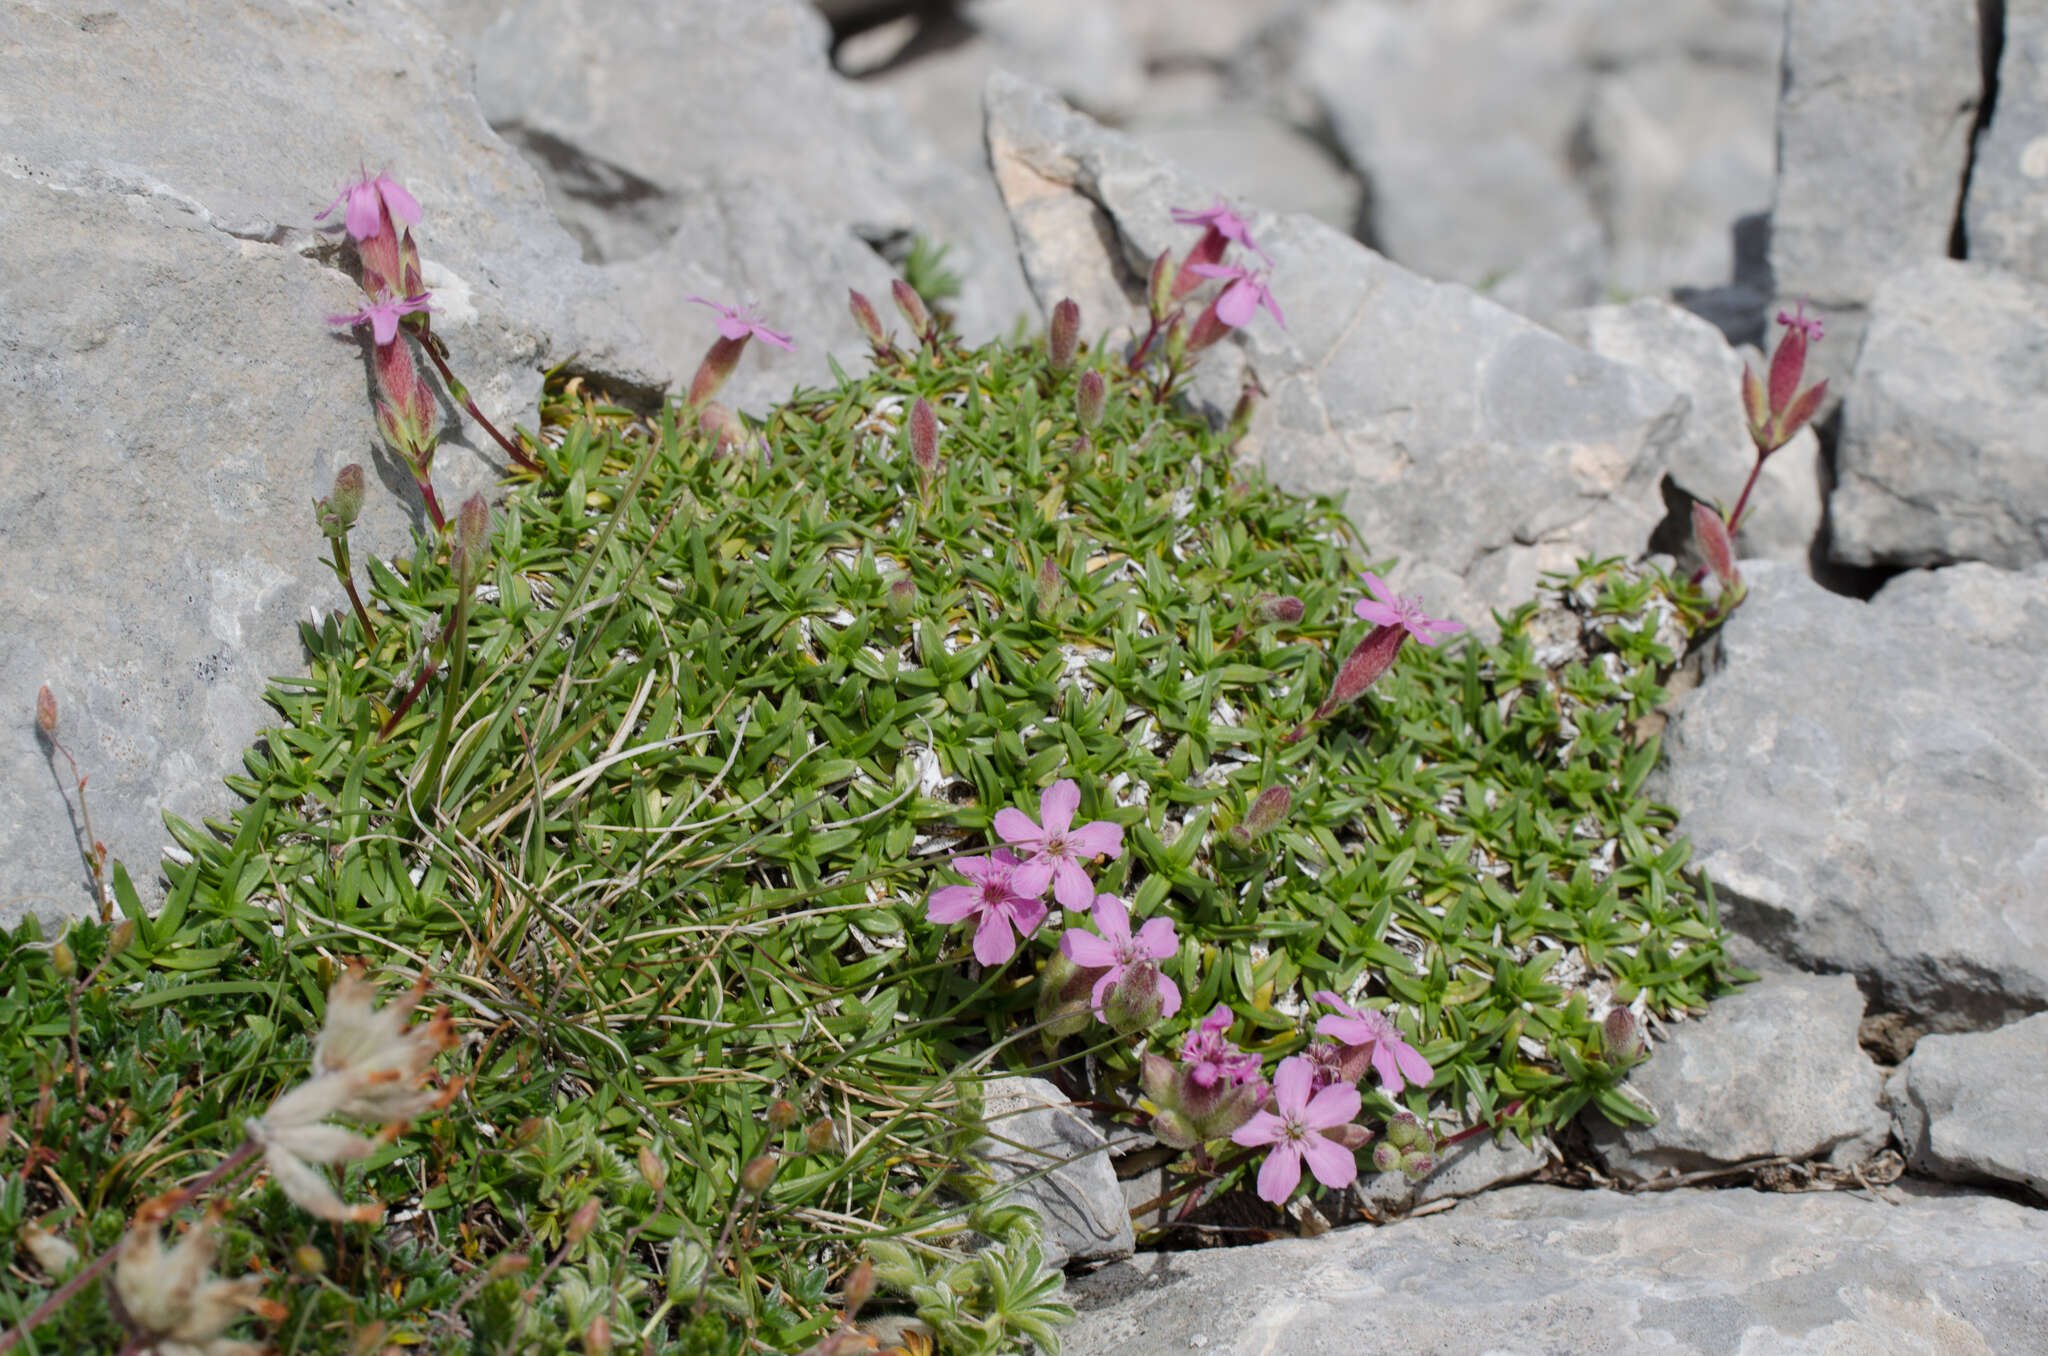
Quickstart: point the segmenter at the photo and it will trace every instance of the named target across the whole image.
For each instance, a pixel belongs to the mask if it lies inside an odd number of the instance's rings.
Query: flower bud
[[[1377,626],[1354,649],[1341,664],[1329,694],[1313,715],[1321,720],[1338,708],[1358,699],[1390,668],[1408,634],[1403,626]]]
[[[36,726],[44,735],[55,736],[58,724],[58,711],[56,699],[49,686],[45,684],[40,687],[36,699]]]
[[[531,1259],[528,1254],[521,1252],[508,1252],[501,1255],[492,1262],[489,1268],[489,1275],[494,1279],[502,1279],[525,1272],[531,1265]]]
[[[642,1145],[638,1150],[637,1161],[638,1170],[649,1187],[658,1194],[664,1190],[667,1176],[667,1167],[649,1146]]]
[[[797,1108],[787,1100],[778,1098],[770,1106],[766,1114],[767,1122],[771,1129],[778,1132],[793,1124],[798,1118]]]
[[[1403,1156],[1399,1169],[1412,1181],[1420,1181],[1430,1175],[1437,1169],[1439,1161],[1432,1152],[1415,1152]]]
[[[1101,1013],[1111,1027],[1120,1034],[1128,1036],[1150,1029],[1162,1016],[1165,1006],[1161,975],[1158,965],[1149,958],[1127,966],[1104,1000]]]
[[[1083,1030],[1091,1020],[1090,997],[1094,981],[1101,971],[1084,969],[1057,950],[1046,963],[1040,977],[1035,1019],[1043,1028],[1043,1039],[1049,1048],[1061,1039]]]
[[[712,441],[716,455],[729,455],[744,445],[746,437],[745,427],[737,413],[721,402],[712,401],[705,404],[698,414],[697,426],[701,435]]]
[[[805,1140],[807,1151],[814,1153],[820,1153],[836,1146],[838,1140],[836,1128],[832,1120],[828,1116],[811,1123],[806,1129]]]
[[[718,337],[708,348],[693,378],[687,401],[689,408],[701,408],[719,392],[737,367],[751,334],[743,333],[737,338]]]
[[[1389,1121],[1386,1132],[1386,1141],[1403,1150],[1407,1150],[1426,1144],[1433,1146],[1435,1136],[1410,1112],[1402,1111],[1395,1114]]]
[[[401,334],[390,344],[373,346],[374,369],[379,393],[377,416],[380,432],[396,454],[405,459],[417,478],[428,475],[438,439],[438,421],[433,391],[411,357],[411,346]]]
[[[900,623],[908,619],[914,610],[918,597],[918,591],[914,582],[909,577],[898,577],[889,584],[886,594],[886,608],[892,620]]]
[[[467,591],[475,588],[482,576],[488,560],[489,536],[489,509],[481,493],[474,494],[459,507],[456,521],[451,566],[459,588]]]
[[[613,1348],[611,1329],[608,1318],[601,1313],[592,1318],[585,1330],[582,1339],[583,1350],[593,1356],[607,1356]]]
[[[1695,536],[1708,565],[1725,591],[1736,587],[1740,581],[1728,525],[1716,509],[1700,501],[1695,501],[1692,506],[1692,518]]]
[[[1291,805],[1291,790],[1285,786],[1274,786],[1263,789],[1247,811],[1243,820],[1229,831],[1228,838],[1236,846],[1244,848],[1279,824],[1285,817]]]
[[[924,397],[918,397],[907,420],[907,433],[912,460],[921,481],[928,481],[937,473],[939,428],[936,414]]]
[[[892,345],[870,300],[857,290],[849,289],[849,309],[856,326],[878,355],[887,351]]]
[[[933,326],[931,317],[921,298],[907,281],[897,278],[891,282],[892,299],[918,339],[923,340],[930,338]]]
[[[777,1161],[772,1153],[766,1153],[749,1160],[741,1169],[739,1179],[742,1190],[750,1196],[758,1197],[766,1192],[772,1184],[777,1172]]]
[[[136,932],[134,920],[123,918],[110,932],[107,944],[106,959],[110,960],[125,952],[132,943]]]
[[[52,965],[61,977],[68,980],[76,976],[78,967],[75,954],[66,942],[60,939],[52,947],[50,954]]]
[[[1052,312],[1048,333],[1047,349],[1049,366],[1056,373],[1064,373],[1072,366],[1079,347],[1081,317],[1079,305],[1069,297],[1057,303]]]
[[[1637,1021],[1632,1011],[1626,1007],[1616,1007],[1608,1013],[1601,1026],[1601,1040],[1607,1062],[1617,1064],[1633,1061],[1641,1050],[1641,1037]]]
[[[400,292],[408,297],[426,294],[429,290],[425,284],[418,249],[409,229],[402,234],[399,247],[400,259],[399,271],[401,280]],[[414,312],[423,316],[425,312]]]
[[[332,538],[342,537],[355,526],[364,501],[365,481],[363,469],[359,464],[351,463],[337,471],[330,496],[315,500],[316,522],[325,536]]]
[[[1099,371],[1091,368],[1081,374],[1077,384],[1076,399],[1077,422],[1082,429],[1091,432],[1101,424],[1105,411],[1107,392],[1105,379]]]
[[[1190,348],[1188,331],[1182,316],[1177,314],[1168,324],[1165,335],[1164,352],[1169,367],[1178,368],[1187,355]]]
[[[318,1248],[306,1243],[296,1248],[292,1255],[294,1269],[303,1277],[319,1277],[326,1269],[326,1259],[324,1253]]]
[[[1035,590],[1039,618],[1049,618],[1053,616],[1063,597],[1063,579],[1058,562],[1049,554],[1042,562],[1037,574]]]
[[[1402,1153],[1389,1141],[1383,1140],[1374,1146],[1372,1157],[1373,1164],[1376,1170],[1383,1173],[1397,1171],[1401,1167]]]
[[[516,1127],[512,1139],[515,1148],[524,1148],[536,1142],[548,1128],[548,1121],[542,1117],[534,1116],[525,1119]]]
[[[851,1271],[842,1288],[843,1308],[848,1320],[864,1306],[872,1295],[876,1284],[875,1270],[871,1261],[864,1257]]]
[[[573,1214],[565,1228],[565,1240],[572,1245],[581,1242],[588,1237],[599,1221],[602,1209],[601,1202],[596,1199],[590,1199]]]
[[[1246,382],[1226,424],[1221,440],[1226,448],[1234,447],[1247,433],[1259,397],[1265,393],[1254,377]]]
[[[1170,1147],[1183,1150],[1191,1149],[1206,1141],[1189,1117],[1176,1109],[1168,1108],[1157,1113],[1149,1125],[1154,1136]]]
[[[1262,593],[1255,596],[1250,605],[1249,611],[1255,624],[1279,624],[1292,625],[1300,622],[1305,614],[1305,606],[1302,600],[1297,596]]]
[[[1174,301],[1174,286],[1178,272],[1171,250],[1164,250],[1154,260],[1148,276],[1148,308],[1150,316],[1155,323],[1162,323]]]

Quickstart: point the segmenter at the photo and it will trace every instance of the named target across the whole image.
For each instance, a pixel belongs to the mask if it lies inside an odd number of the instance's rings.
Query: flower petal
[[[1248,279],[1240,278],[1229,286],[1216,300],[1214,309],[1217,318],[1227,325],[1236,328],[1247,324],[1255,315],[1258,304],[1258,293],[1255,287]]]
[[[793,351],[794,345],[789,335],[772,329],[763,324],[756,323],[751,327],[753,335],[766,344],[777,347],[785,351]]]
[[[1345,1046],[1357,1046],[1369,1044],[1375,1039],[1374,1030],[1361,1017],[1355,1016],[1348,1017],[1332,1015],[1327,1015],[1319,1019],[1314,1029],[1316,1035],[1329,1036]]]
[[[1082,929],[1068,929],[1062,936],[1059,950],[1073,963],[1085,969],[1117,967],[1117,951],[1101,938]]]
[[[1352,1184],[1358,1174],[1357,1160],[1354,1153],[1322,1134],[1311,1134],[1299,1142],[1301,1152],[1314,1176],[1324,1186],[1333,1189],[1341,1189]]]
[[[1375,1045],[1371,1057],[1372,1066],[1379,1076],[1383,1090],[1390,1095],[1398,1095],[1406,1086],[1399,1068],[1392,1041],[1381,1041]]]
[[[1371,599],[1360,599],[1352,605],[1355,616],[1376,626],[1393,625],[1401,624],[1400,614],[1393,608]]]
[[[992,967],[1004,964],[1015,954],[1017,946],[1015,934],[1007,917],[997,910],[987,910],[983,915],[973,941],[974,954],[982,965]]]
[[[1113,987],[1122,977],[1126,968],[1121,965],[1116,965],[1097,980],[1092,989],[1090,1003],[1091,1008],[1099,1017],[1102,1013],[1106,999]]]
[[[1176,1015],[1182,1005],[1182,997],[1177,985],[1169,978],[1162,974],[1157,977],[1157,991],[1160,995],[1162,1004],[1159,1016],[1161,1020],[1170,1019]]]
[[[1103,856],[1114,860],[1122,855],[1123,826],[1107,820],[1096,820],[1070,832],[1065,836],[1071,851],[1078,857]]]
[[[1412,1085],[1425,1086],[1435,1077],[1433,1067],[1413,1047],[1403,1043],[1396,1043],[1394,1047],[1394,1054],[1398,1069]]]
[[[1043,847],[1049,835],[1025,813],[1014,808],[1007,807],[997,811],[993,821],[993,827],[997,835],[1008,843],[1035,852]]]
[[[1262,1110],[1256,1112],[1241,1126],[1232,1131],[1229,1137],[1232,1142],[1244,1147],[1255,1147],[1260,1145],[1277,1143],[1284,1138],[1284,1124],[1279,1117],[1270,1112]]]
[[[1334,1084],[1319,1091],[1303,1111],[1301,1118],[1304,1124],[1318,1130],[1330,1129],[1354,1121],[1362,1108],[1362,1098],[1357,1088],[1349,1084]]]
[[[1093,897],[1093,915],[1098,931],[1105,940],[1112,945],[1120,948],[1128,945],[1131,940],[1128,909],[1122,900],[1113,894],[1104,893]]]
[[[949,925],[971,916],[979,907],[983,896],[978,886],[955,885],[945,887],[933,892],[928,901],[926,922]]]
[[[1149,920],[1140,928],[1136,936],[1137,946],[1141,953],[1154,959],[1165,959],[1174,955],[1179,949],[1172,920],[1165,917],[1157,917]]]
[[[1046,905],[1040,900],[1013,895],[1007,900],[1006,911],[1019,933],[1025,937],[1031,937],[1043,922],[1049,911]]]
[[[1070,827],[1081,798],[1077,783],[1071,779],[1060,779],[1042,793],[1040,808],[1044,833],[1049,836],[1063,835]]]
[[[375,183],[384,204],[395,219],[408,225],[417,225],[421,219],[421,210],[417,201],[411,193],[388,176],[380,174]]]
[[[1052,881],[1054,872],[1054,863],[1048,860],[1033,860],[1018,867],[1010,874],[1009,888],[1014,894],[1034,898],[1042,896]]]
[[[1061,857],[1053,865],[1054,897],[1063,908],[1081,910],[1087,908],[1095,895],[1094,886],[1085,870],[1070,858]]]
[[[1297,1141],[1287,1141],[1275,1145],[1270,1151],[1257,1176],[1257,1195],[1275,1206],[1283,1206],[1299,1183],[1301,1170],[1301,1150]]]
[[[376,237],[382,230],[382,218],[379,195],[366,180],[351,185],[348,191],[344,219],[346,232],[358,242]]]
[[[1298,1055],[1288,1057],[1281,1062],[1273,1078],[1274,1102],[1281,1116],[1298,1117],[1306,1107],[1313,1078],[1313,1067],[1307,1059]]]

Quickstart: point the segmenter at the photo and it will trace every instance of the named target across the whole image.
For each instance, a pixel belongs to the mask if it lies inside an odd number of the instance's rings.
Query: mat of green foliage
[[[120,886],[137,937],[84,997],[85,1096],[70,1087],[65,998],[32,922],[15,934],[0,973],[0,1061],[14,1128],[0,1148],[0,1241],[30,1217],[104,1247],[139,1199],[207,1168],[240,1139],[239,1121],[299,1076],[338,960],[362,956],[395,983],[425,970],[463,1032],[464,1099],[351,1173],[350,1189],[392,1206],[381,1229],[320,1226],[259,1185],[234,1207],[225,1267],[277,1267],[281,1351],[342,1351],[372,1327],[429,1351],[566,1351],[597,1311],[664,1351],[795,1351],[831,1324],[830,1289],[863,1250],[886,1259],[880,1299],[937,1325],[941,1351],[1015,1351],[1062,1319],[1023,1214],[982,1202],[972,1223],[997,1246],[970,1253],[961,1210],[979,1199],[974,1080],[1048,1062],[1031,1024],[1037,971],[1059,935],[1048,925],[1002,970],[980,971],[960,930],[923,921],[950,856],[987,847],[993,813],[1070,776],[1090,817],[1124,824],[1126,854],[1096,870],[1097,886],[1175,920],[1183,949],[1166,967],[1188,999],[1155,1048],[1226,1002],[1269,1058],[1306,1044],[1301,998],[1314,988],[1391,999],[1438,1077],[1404,1104],[1451,1126],[1499,1117],[1521,1134],[1551,1129],[1586,1105],[1633,1117],[1586,1006],[1641,997],[1650,1010],[1697,1009],[1734,975],[1666,811],[1641,795],[1657,744],[1637,737],[1699,600],[1657,572],[1594,563],[1557,588],[1604,631],[1606,654],[1551,672],[1526,631],[1535,603],[1502,620],[1502,640],[1409,647],[1372,693],[1289,745],[1363,627],[1349,618],[1365,559],[1334,504],[1285,495],[1233,460],[1206,424],[1113,377],[1106,423],[1079,449],[1071,374],[1049,372],[1041,349],[995,347],[927,356],[779,407],[739,456],[555,386],[543,478],[516,485],[494,516],[494,560],[471,616],[468,678],[441,781],[423,784],[440,683],[380,743],[375,737],[452,598],[444,550],[369,567],[379,634],[367,649],[352,619],[304,629],[311,675],[277,682],[278,727],[250,757],[233,823],[172,827],[185,856],[154,919]],[[1133,1109],[1132,1047],[1099,1026],[1061,1047],[1067,1086]],[[76,1305],[23,1350],[75,1352],[119,1343],[96,1301]],[[901,428],[916,394],[942,413],[941,473],[923,494]],[[1290,817],[1248,852],[1222,839],[1262,786],[1292,787]],[[597,1198],[602,1222],[535,1296],[525,1293],[573,1213]],[[785,1159],[759,1207],[736,1205],[737,1166],[770,1147]],[[24,1255],[0,1287],[0,1325],[24,1313],[43,1285]],[[1260,592],[1300,596],[1302,625],[1252,625],[1246,606]],[[79,925],[70,940],[85,968],[99,961],[105,929]],[[633,1165],[645,1145],[668,1166],[661,1200]],[[319,1269],[292,1268],[293,1245],[317,1249]],[[532,1269],[489,1270],[506,1253],[531,1254]],[[777,1098],[797,1109],[781,1130],[765,1118]],[[1367,1123],[1396,1108],[1368,1086]]]

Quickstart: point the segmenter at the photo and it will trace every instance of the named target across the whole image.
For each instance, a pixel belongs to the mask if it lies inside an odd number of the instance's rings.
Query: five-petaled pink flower
[[[1118,897],[1105,893],[1095,897],[1093,913],[1099,936],[1078,928],[1066,930],[1059,947],[1068,960],[1085,969],[1107,969],[1096,981],[1091,994],[1091,1006],[1100,1016],[1106,996],[1128,969],[1143,962],[1164,960],[1177,953],[1178,943],[1171,920],[1163,917],[1149,919],[1134,936],[1131,932],[1127,907]],[[1163,974],[1158,975],[1156,987],[1162,1003],[1159,1018],[1170,1018],[1180,1009],[1181,997],[1177,985]]]
[[[1241,327],[1251,320],[1259,306],[1264,305],[1281,327],[1285,328],[1284,317],[1266,283],[1264,274],[1249,271],[1237,265],[1198,263],[1189,266],[1190,271],[1203,277],[1230,280],[1214,304],[1216,317],[1230,327]]]
[[[323,220],[345,202],[344,223],[348,235],[359,242],[382,234],[385,209],[396,222],[414,226],[421,220],[421,211],[416,199],[386,173],[372,177],[363,169],[358,179],[348,184],[314,219]]]
[[[1020,894],[1042,895],[1050,882],[1057,900],[1065,908],[1086,909],[1095,896],[1093,884],[1080,863],[1098,857],[1116,858],[1122,853],[1123,826],[1098,819],[1076,829],[1071,825],[1081,799],[1076,781],[1062,778],[1042,793],[1040,822],[1035,822],[1022,811],[1007,807],[997,812],[993,822],[994,830],[1005,842],[1029,855],[1012,882]]]
[[[694,294],[687,297],[687,301],[707,306],[718,313],[717,330],[724,339],[732,340],[753,337],[785,351],[793,351],[793,342],[789,335],[770,329],[750,307],[730,307]]]
[[[1384,581],[1368,570],[1363,575],[1370,596],[1355,603],[1353,609],[1356,616],[1377,626],[1399,626],[1424,646],[1435,646],[1440,634],[1465,630],[1463,623],[1430,617],[1424,613],[1418,599],[1394,594]]]
[[[1778,323],[1792,329],[1798,329],[1802,331],[1808,343],[1817,343],[1823,338],[1824,328],[1822,319],[1818,316],[1808,317],[1805,313],[1806,301],[1802,298],[1797,304],[1796,313],[1788,314],[1781,310],[1776,317]]]
[[[401,317],[406,314],[430,309],[428,293],[403,298],[389,297],[374,302],[357,312],[327,317],[329,324],[352,326],[367,323],[371,325],[376,346],[382,347],[391,344],[396,337]]]
[[[1008,850],[996,849],[989,857],[969,856],[956,859],[951,866],[976,884],[946,886],[934,892],[928,903],[927,921],[949,925],[979,915],[973,943],[975,958],[986,967],[1004,964],[1016,953],[1018,933],[1027,938],[1035,932],[1048,912],[1046,905],[1033,895],[1021,893],[1014,888],[1014,876],[1021,862]]]
[[[1270,266],[1271,260],[1253,240],[1247,223],[1219,197],[1211,208],[1199,211],[1180,208],[1171,208],[1171,218],[1176,224],[1199,226],[1215,232],[1224,239],[1239,244],[1257,255]]]
[[[1313,1072],[1309,1059],[1295,1055],[1282,1061],[1273,1080],[1273,1110],[1262,1110],[1230,1135],[1233,1142],[1243,1147],[1272,1146],[1257,1176],[1257,1195],[1276,1206],[1284,1205],[1299,1182],[1304,1158],[1317,1180],[1330,1189],[1346,1188],[1357,1178],[1358,1168],[1354,1152],[1324,1133],[1350,1124],[1359,1113],[1363,1101],[1357,1089],[1347,1083],[1325,1087],[1311,1095]]]
[[[1403,1037],[1392,1021],[1381,1010],[1357,1010],[1329,990],[1315,992],[1314,999],[1336,1009],[1339,1015],[1324,1016],[1316,1023],[1315,1034],[1332,1037],[1350,1052],[1363,1052],[1379,1075],[1382,1086],[1389,1095],[1398,1095],[1409,1082],[1421,1087],[1431,1081],[1435,1070]]]
[[[1234,1085],[1241,1085],[1260,1078],[1262,1062],[1259,1056],[1241,1051],[1224,1037],[1235,1019],[1230,1007],[1220,1005],[1185,1037],[1180,1056],[1191,1080],[1201,1088],[1212,1088],[1220,1080],[1227,1080]]]

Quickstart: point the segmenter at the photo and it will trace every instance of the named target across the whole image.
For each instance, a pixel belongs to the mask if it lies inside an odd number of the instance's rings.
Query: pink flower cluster
[[[1073,821],[1082,799],[1077,782],[1063,778],[1041,793],[1039,820],[1008,806],[995,815],[994,830],[1009,846],[1027,853],[1023,858],[1001,848],[988,857],[961,857],[952,864],[975,885],[946,887],[934,893],[928,904],[927,921],[950,924],[972,918],[978,921],[973,944],[976,957],[983,965],[1002,965],[1015,954],[1019,937],[1030,938],[1048,913],[1042,899],[1049,886],[1063,909],[1084,909],[1098,900],[1084,863],[1121,856],[1123,829],[1113,822],[1099,820],[1075,827]]]

